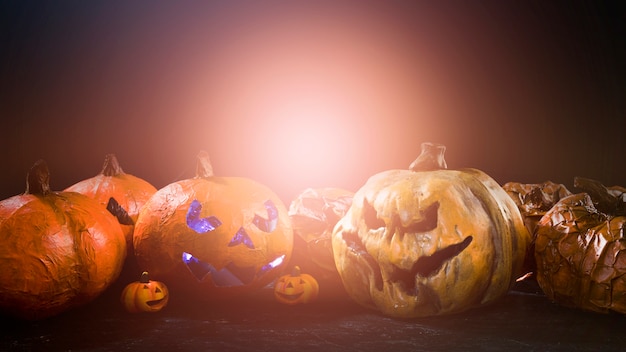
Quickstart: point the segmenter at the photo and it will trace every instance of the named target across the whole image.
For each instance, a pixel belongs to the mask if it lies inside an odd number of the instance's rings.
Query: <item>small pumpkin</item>
[[[562,198],[539,220],[536,230],[535,251],[538,284],[549,299],[566,306],[594,312],[605,313],[611,312],[626,313],[626,217],[626,201],[619,187],[608,188],[595,180],[578,177],[574,181],[574,186],[582,192]]]
[[[421,154],[411,165],[409,170],[387,170],[374,175],[356,192],[349,210],[334,228],[332,239],[335,262],[348,295],[358,303],[393,317],[412,318],[456,313],[492,302],[504,295],[519,276],[530,240],[530,236],[516,205],[499,184],[482,171],[476,169],[448,170],[444,157],[445,145],[424,143]]]
[[[291,305],[310,303],[317,299],[319,292],[319,286],[317,281],[311,274],[302,273],[299,266],[294,266],[291,273],[281,276],[275,281],[274,288],[274,296],[277,301],[284,304]]]
[[[292,263],[306,269],[307,272],[315,272],[317,277],[325,280],[340,281],[336,268],[332,251],[332,243],[331,239],[332,231],[339,219],[344,216],[351,204],[354,193],[344,189],[332,187],[324,188],[308,188],[298,194],[290,204],[288,213],[293,227],[294,235],[294,253]]]
[[[87,196],[74,192],[54,192],[50,190],[48,167],[44,160],[38,160],[28,172],[26,193],[0,201],[0,291],[0,311],[22,319],[32,320],[46,318],[87,303],[96,298],[118,278],[126,257],[126,244],[123,232],[113,215],[103,210],[100,204]]]
[[[124,172],[119,163],[115,154],[106,154],[101,172],[95,176],[78,182],[66,188],[65,191],[79,192],[96,200],[110,211],[117,219],[124,233],[127,242],[128,254],[132,254],[132,241],[134,228],[134,224],[137,219],[140,210],[143,205],[157,190],[153,185],[143,179]]]
[[[283,267],[290,259],[293,247],[293,232],[285,206],[277,195],[266,186],[245,177],[214,177],[208,154],[203,151],[198,154],[196,177],[174,182],[158,190],[143,207],[135,224],[134,241],[135,254],[139,267],[149,272],[155,278],[180,287],[183,291],[205,298],[226,297],[247,293],[265,286],[278,277]]]
[[[150,280],[148,272],[143,272],[141,275],[140,280],[130,283],[123,289],[120,300],[126,310],[131,313],[148,312],[157,312],[161,310],[167,305],[169,298],[169,292],[167,287],[163,282]]]

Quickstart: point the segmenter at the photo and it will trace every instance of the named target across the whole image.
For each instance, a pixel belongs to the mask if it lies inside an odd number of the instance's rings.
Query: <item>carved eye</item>
[[[198,233],[205,233],[214,230],[222,224],[221,221],[214,216],[204,217],[206,218],[200,218],[200,214],[202,207],[199,201],[193,200],[188,210],[186,218],[187,225],[192,229]]]
[[[363,215],[365,223],[368,228],[376,230],[377,229],[382,228],[386,226],[385,222],[377,216],[377,211],[370,204],[365,198],[363,204]]]

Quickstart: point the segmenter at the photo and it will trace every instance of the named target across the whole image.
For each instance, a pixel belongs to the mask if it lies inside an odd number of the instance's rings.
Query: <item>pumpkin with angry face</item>
[[[408,170],[390,170],[374,175],[356,193],[348,213],[339,221],[333,232],[333,250],[336,266],[348,294],[358,303],[393,317],[410,318],[456,313],[491,302],[504,295],[520,274],[530,237],[517,206],[501,187],[485,173],[475,169],[447,170],[443,154],[445,146],[423,143],[421,154]]]
[[[207,152],[198,154],[197,173],[195,177],[170,184],[159,190],[144,205],[137,220],[133,239],[136,259],[141,270],[149,272],[154,278],[207,297],[228,296],[247,292],[264,286],[273,281],[280,273],[283,264],[289,261],[293,246],[293,231],[284,205],[275,193],[265,186],[244,177],[214,177]]]

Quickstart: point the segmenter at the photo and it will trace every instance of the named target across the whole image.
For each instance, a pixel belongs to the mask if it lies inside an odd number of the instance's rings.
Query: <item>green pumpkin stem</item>
[[[435,143],[425,142],[421,144],[421,154],[410,164],[409,169],[412,171],[429,171],[436,170],[447,169],[447,164],[444,158],[444,155],[446,148],[444,145]]]
[[[297,277],[301,275],[301,270],[299,266],[294,266],[292,269],[291,276],[293,277]]]
[[[123,175],[124,173],[115,155],[116,154],[107,154],[105,157],[103,168],[101,172],[102,175],[107,176],[114,176]]]
[[[51,192],[50,188],[49,179],[50,176],[49,171],[47,164],[44,160],[38,160],[31,168],[27,175],[26,185],[26,189],[25,194],[40,195],[46,195]]]
[[[144,271],[145,272],[142,272],[139,282],[144,284],[149,283],[149,276],[148,272]]]
[[[592,200],[597,210],[607,215],[618,216],[626,216],[626,202],[623,202],[622,199],[611,194],[608,189],[599,181],[581,177],[574,177],[574,187],[588,194]]]
[[[196,176],[198,178],[205,178],[214,176],[212,167],[209,155],[206,151],[200,151],[197,157],[197,161]]]

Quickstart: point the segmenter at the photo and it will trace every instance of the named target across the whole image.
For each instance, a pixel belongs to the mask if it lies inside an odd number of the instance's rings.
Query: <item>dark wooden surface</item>
[[[113,288],[89,305],[43,321],[33,322],[21,322],[5,319],[0,335],[0,350],[7,351],[325,351],[616,351],[626,348],[626,317],[622,315],[590,313],[563,307],[551,302],[530,283],[517,286],[510,293],[494,304],[456,315],[407,320],[386,317],[357,305],[338,292],[323,294],[317,302],[307,305],[287,306],[274,301],[271,290],[265,289],[253,295],[225,301],[199,303],[173,299],[163,311],[157,313],[131,314],[124,311],[117,300],[117,288]]]

